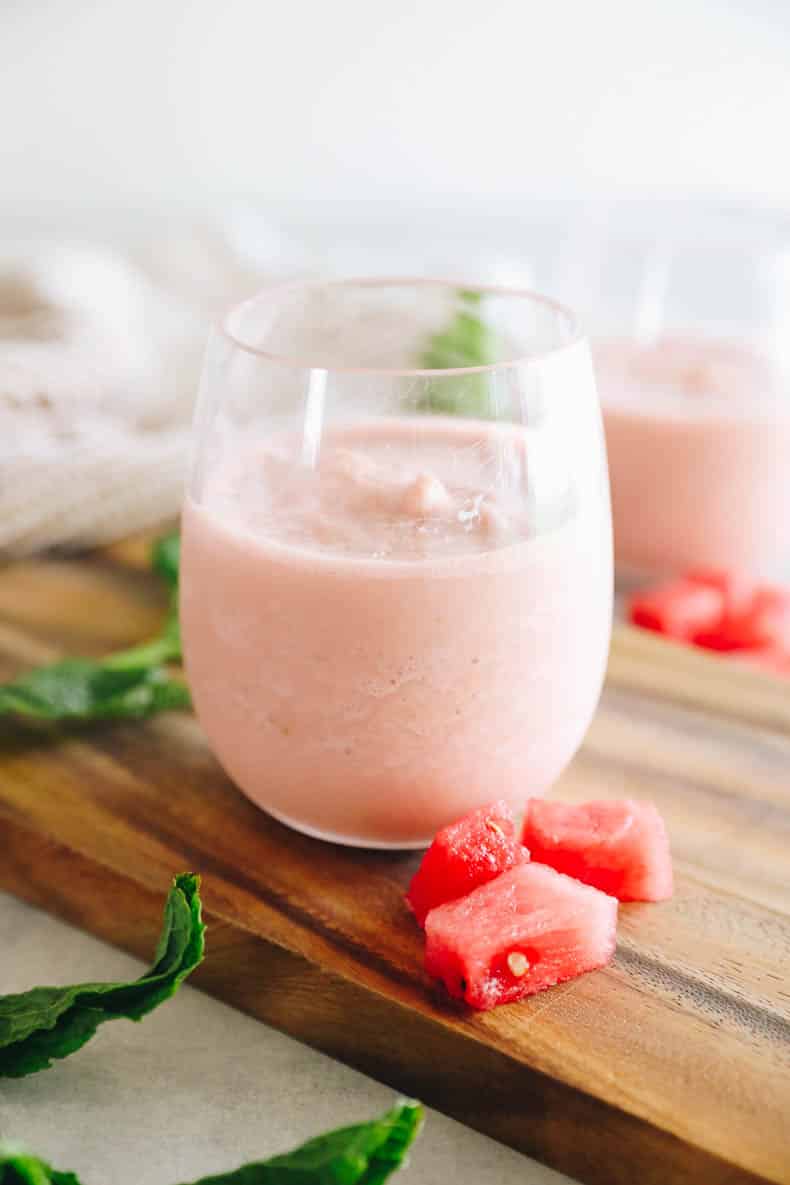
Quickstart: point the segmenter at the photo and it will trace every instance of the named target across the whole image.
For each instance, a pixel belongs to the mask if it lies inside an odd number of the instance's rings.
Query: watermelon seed
[[[486,820],[486,825],[488,829],[495,833],[504,839],[504,833],[498,824],[492,820],[488,819],[490,820]]]
[[[522,952],[514,951],[507,956],[507,964],[510,971],[514,977],[521,978],[530,970],[530,962]]]

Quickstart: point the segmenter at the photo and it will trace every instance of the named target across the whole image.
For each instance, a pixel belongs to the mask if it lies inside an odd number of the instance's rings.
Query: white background
[[[163,200],[197,204],[232,197],[318,202],[372,199],[462,207],[543,194],[625,189],[790,200],[790,10],[783,0],[392,0],[0,0],[0,203],[153,204]]]

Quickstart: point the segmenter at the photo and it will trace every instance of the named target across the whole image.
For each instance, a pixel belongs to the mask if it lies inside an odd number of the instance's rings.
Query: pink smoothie
[[[766,360],[742,346],[674,334],[644,346],[628,340],[600,343],[595,350],[596,373],[603,406],[612,492],[617,567],[637,571],[671,571],[698,564],[732,568],[757,577],[786,576],[790,562],[790,395]]]
[[[326,435],[316,467],[297,463],[288,440],[223,461],[184,507],[182,619],[188,676],[200,720],[221,763],[250,798],[274,815],[312,834],[375,846],[418,846],[439,828],[485,801],[503,797],[520,809],[527,796],[544,793],[576,750],[597,702],[608,648],[611,607],[611,543],[605,492],[580,504],[571,484],[540,507],[523,493],[529,458],[528,436],[519,428],[425,417],[356,425]]]

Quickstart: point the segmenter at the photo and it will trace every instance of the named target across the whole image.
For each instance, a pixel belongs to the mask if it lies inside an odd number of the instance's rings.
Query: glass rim
[[[503,370],[525,366],[533,362],[555,356],[585,340],[578,318],[565,304],[526,288],[463,281],[455,278],[416,276],[376,276],[366,277],[296,279],[265,286],[249,297],[232,305],[215,321],[215,330],[236,348],[274,364],[290,369],[343,374],[430,378],[492,373]],[[387,287],[438,287],[526,300],[550,310],[564,320],[568,331],[568,339],[558,344],[497,362],[474,366],[449,368],[381,367],[343,365],[322,366],[305,358],[276,353],[251,344],[231,328],[230,321],[238,312],[268,297],[273,298],[298,289],[337,288],[342,287],[380,288]]]

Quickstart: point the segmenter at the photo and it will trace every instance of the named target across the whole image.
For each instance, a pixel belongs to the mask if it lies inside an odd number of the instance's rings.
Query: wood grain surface
[[[605,696],[585,745],[556,791],[567,800],[628,795],[654,798],[667,819],[675,857],[678,892],[669,904],[622,906],[617,955],[611,967],[516,1005],[475,1016],[449,1003],[422,973],[422,940],[400,897],[418,857],[339,849],[292,833],[251,806],[220,772],[190,715],[170,715],[149,722],[67,730],[5,722],[0,727],[0,885],[143,957],[153,949],[164,891],[173,872],[190,867],[202,873],[209,928],[207,960],[195,980],[207,990],[325,1051],[592,1185],[733,1185],[744,1182],[790,1183],[790,692],[786,684],[620,627],[616,633]],[[163,605],[162,593],[145,570],[144,547],[134,542],[89,559],[26,560],[0,569],[0,678],[64,653],[97,654],[155,631]]]

